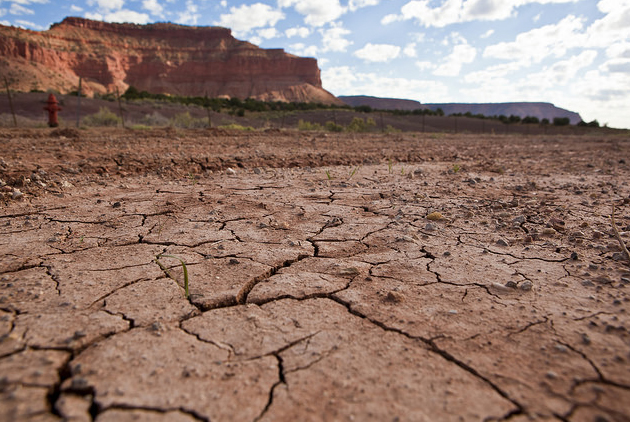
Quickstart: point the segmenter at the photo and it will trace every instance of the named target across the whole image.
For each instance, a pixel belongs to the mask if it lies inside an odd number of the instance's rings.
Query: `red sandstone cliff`
[[[235,39],[229,29],[217,27],[190,27],[166,23],[143,25],[107,23],[70,17],[46,31],[38,32],[0,25],[0,72],[10,80],[13,89],[22,91],[54,89],[64,93],[78,89],[79,76],[83,78],[83,90],[86,94],[112,92],[118,88],[121,93],[131,86],[154,93],[216,97],[223,96],[285,101],[342,103],[322,88],[319,70],[316,59],[299,57],[285,53],[282,49],[262,49],[249,43]]]

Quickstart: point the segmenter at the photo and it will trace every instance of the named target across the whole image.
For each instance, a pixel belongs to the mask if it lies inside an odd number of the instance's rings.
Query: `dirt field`
[[[629,137],[498,136],[426,134],[328,134],[273,130],[254,132],[152,130],[148,131],[50,129],[1,130],[0,141],[0,421],[514,421],[629,421],[630,413],[630,267],[610,221],[612,205],[616,205],[616,230],[627,245],[630,241],[630,141]],[[185,298],[183,270],[178,260],[157,254],[175,255],[186,263],[190,297]]]

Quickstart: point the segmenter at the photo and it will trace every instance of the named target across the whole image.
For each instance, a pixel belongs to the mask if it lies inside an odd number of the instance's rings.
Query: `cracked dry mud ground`
[[[609,219],[612,203],[617,204],[617,228],[627,243],[630,229],[630,143],[627,138],[392,135],[318,135],[283,132],[247,134],[157,131],[144,136],[126,131],[57,133],[35,130],[2,132],[2,179],[25,194],[13,201],[7,186],[0,217],[0,420],[57,421],[468,421],[493,420],[630,421],[630,270],[621,253]],[[177,281],[168,277],[153,260],[161,252],[185,259],[190,276],[190,299],[183,297],[181,265],[175,259],[161,258]]]

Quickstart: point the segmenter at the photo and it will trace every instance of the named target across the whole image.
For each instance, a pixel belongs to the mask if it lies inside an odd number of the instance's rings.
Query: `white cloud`
[[[398,46],[387,44],[375,44],[367,43],[364,47],[354,52],[353,55],[367,62],[388,62],[398,57],[402,48]]]
[[[494,35],[495,30],[494,29],[490,29],[487,31],[479,37],[484,39],[490,37],[493,33]]]
[[[74,13],[78,13],[83,11],[83,8],[80,7],[73,4],[70,7],[70,11]]]
[[[178,19],[175,21],[180,24],[195,25],[201,15],[198,12],[198,6],[190,0],[186,1],[186,9],[182,12],[178,12]]]
[[[550,56],[561,57],[566,54],[567,50],[582,45],[584,40],[582,33],[584,19],[576,17],[572,15],[569,15],[556,24],[548,25],[518,34],[514,42],[502,42],[487,47],[483,53],[483,58],[493,58],[513,60],[516,57],[525,65],[532,63],[538,63]]]
[[[607,48],[606,53],[607,57],[612,58],[626,58],[630,59],[630,42],[622,41],[611,45]]]
[[[327,68],[322,71],[322,80],[324,88],[337,95],[354,95],[358,94],[365,95],[383,97],[413,99],[426,102],[435,101],[445,97],[449,90],[444,84],[431,80],[426,80],[385,77],[375,73],[364,73],[358,72],[353,68],[345,66]]]
[[[27,29],[42,30],[47,29],[30,21],[20,20],[19,19],[15,21],[16,24],[21,27]]]
[[[588,29],[586,34],[587,38],[587,43],[589,47],[596,47],[605,48],[609,45],[621,40],[630,39],[630,1],[626,0],[617,0],[613,1],[607,0],[603,0],[598,3],[598,8],[601,12],[606,14],[604,17],[594,22]]]
[[[99,20],[103,20],[107,22],[129,23],[144,24],[148,23],[150,20],[149,15],[144,13],[140,13],[126,9],[122,9],[111,13],[106,14]]]
[[[353,42],[346,39],[345,36],[352,32],[342,27],[342,25],[338,23],[332,23],[330,28],[324,29],[320,29],[319,32],[322,36],[322,43],[323,47],[321,51],[326,52],[330,51],[335,52],[345,52],[347,49]]]
[[[124,5],[124,0],[88,0],[87,3],[90,6],[94,6],[96,5],[101,12],[106,13],[109,11],[122,9]]]
[[[346,8],[341,6],[339,0],[278,0],[279,7],[293,7],[300,14],[305,16],[304,21],[309,25],[317,27],[322,26],[329,22],[333,21],[337,19],[346,12]]]
[[[454,45],[452,53],[445,58],[445,61],[434,70],[433,74],[437,76],[458,76],[463,65],[468,63],[472,63],[476,56],[477,52],[475,48],[466,43]]]
[[[388,24],[402,20],[402,17],[398,15],[394,14],[387,14],[389,15],[385,15],[381,20],[381,24],[384,25],[388,25]]]
[[[288,46],[288,51],[296,55],[304,57],[316,57],[319,51],[316,46],[307,46],[302,43],[296,43]],[[322,65],[322,60],[318,59],[319,64]]]
[[[258,36],[263,39],[269,39],[274,38],[278,36],[278,31],[274,28],[265,28],[257,31]]]
[[[529,89],[540,92],[544,89],[557,87],[566,86],[574,81],[576,76],[580,70],[591,65],[597,56],[597,52],[593,50],[586,50],[579,54],[545,67],[539,72],[529,74],[517,84],[523,90]]]
[[[153,15],[159,16],[163,16],[164,7],[156,0],[143,0],[142,5],[142,7],[146,10],[147,10]]]
[[[417,57],[416,44],[415,42],[411,42],[413,43],[409,43],[404,47],[403,52],[403,56],[414,58],[412,57]]]
[[[15,15],[31,15],[35,13],[33,10],[20,5],[15,3],[12,3],[9,10],[9,13]]]
[[[280,20],[284,19],[285,15],[281,11],[273,9],[271,6],[261,3],[256,3],[249,5],[242,5],[238,7],[230,7],[230,14],[224,14],[220,15],[220,19],[217,24],[231,29],[237,34],[246,34],[253,29],[269,26],[274,26]]]
[[[406,20],[415,20],[421,25],[428,27],[442,27],[453,24],[473,21],[477,20],[484,21],[502,20],[514,16],[518,7],[531,3],[565,3],[576,2],[580,0],[444,0],[440,6],[433,6],[434,2],[427,0],[412,0],[404,5],[398,18]],[[391,22],[393,18],[389,17],[387,22]]]
[[[292,28],[286,29],[285,34],[288,38],[293,38],[291,37],[297,36],[301,38],[305,38],[309,36],[311,32],[312,31],[308,28],[304,27],[294,27]]]
[[[521,64],[517,61],[507,63],[503,63],[498,65],[491,66],[483,70],[469,73],[464,76],[464,81],[468,83],[482,84],[491,81],[495,81],[514,74],[521,68]]]
[[[436,67],[434,63],[427,61],[416,61],[415,64],[421,71],[432,69]]]
[[[360,8],[377,5],[379,2],[379,0],[350,0],[348,4],[348,6],[351,11],[355,11],[359,9]]]

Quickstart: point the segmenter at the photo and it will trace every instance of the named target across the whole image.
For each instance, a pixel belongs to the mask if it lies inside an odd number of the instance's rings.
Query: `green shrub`
[[[300,119],[298,123],[298,129],[301,130],[323,130],[322,126],[318,123],[314,123],[306,121]]]
[[[350,132],[368,132],[372,127],[377,126],[375,122],[372,118],[368,118],[366,123],[362,118],[355,117],[348,126],[346,130]]]
[[[122,123],[122,119],[113,112],[107,107],[101,107],[98,112],[91,115],[85,116],[82,120],[82,124],[86,126],[117,126]]]
[[[218,126],[222,129],[235,130],[248,131],[252,131],[256,130],[253,127],[249,126],[244,126],[234,123],[230,123],[232,124]]]
[[[344,128],[343,127],[342,125],[339,125],[331,121],[329,121],[325,123],[325,128],[327,131],[334,132],[342,132]]]
[[[186,112],[177,114],[170,119],[170,124],[175,127],[184,128],[200,128],[207,127],[208,123],[207,119],[202,119],[196,118],[190,115],[190,112]]]
[[[147,114],[141,119],[140,124],[148,126],[165,126],[169,125],[169,119],[164,116],[156,111],[151,114]]]

